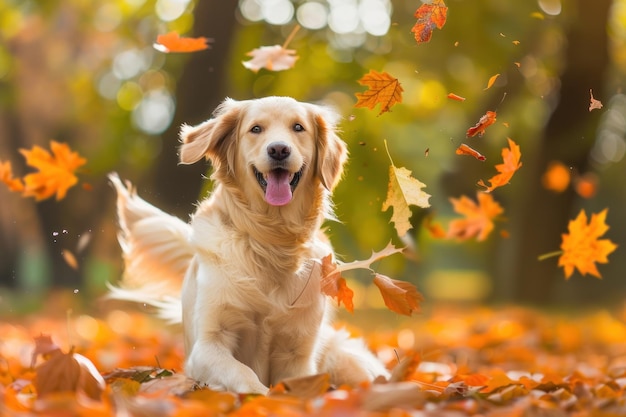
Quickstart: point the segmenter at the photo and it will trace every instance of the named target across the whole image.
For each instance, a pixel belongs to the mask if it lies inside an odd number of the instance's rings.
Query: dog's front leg
[[[242,341],[242,337],[253,325],[253,317],[230,304],[237,298],[233,296],[232,287],[219,269],[207,262],[203,262],[199,257],[195,257],[192,261],[184,281],[182,293],[183,325],[184,329],[186,358],[185,363],[185,373],[190,377],[215,389],[224,389],[241,393],[267,393],[268,387],[263,384],[252,368],[234,356]]]
[[[251,393],[266,394],[268,391],[268,387],[261,383],[259,379],[253,370],[233,357],[231,352],[226,347],[214,342],[208,341],[198,341],[194,345],[186,360],[185,369],[185,373],[190,377],[202,383],[206,383],[211,389],[222,389],[240,393]]]

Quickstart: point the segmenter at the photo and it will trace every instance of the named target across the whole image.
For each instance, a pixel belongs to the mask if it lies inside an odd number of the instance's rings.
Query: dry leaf
[[[486,157],[467,145],[463,143],[456,149],[455,153],[458,155],[468,155],[473,157],[481,161],[485,161]]]
[[[603,104],[598,100],[593,97],[593,94],[591,88],[590,90],[590,103],[589,110],[590,112],[595,109],[601,109],[603,106]]]
[[[346,281],[342,276],[332,258],[332,254],[330,254],[323,258],[322,259],[322,267],[321,290],[322,293],[332,298],[336,298],[339,306],[343,302],[345,309],[352,313],[354,308],[353,301],[353,292],[347,285]]]
[[[463,97],[453,93],[449,93],[447,96],[447,98],[454,100],[463,102],[464,101],[467,99]]]
[[[367,86],[368,90],[362,93],[355,93],[358,100],[354,107],[364,107],[372,109],[378,104],[382,106],[379,115],[385,112],[389,112],[391,107],[397,103],[401,103],[403,89],[398,80],[386,72],[380,73],[372,70],[368,73],[358,80],[359,84]]]
[[[404,167],[397,168],[392,164],[390,167],[387,197],[382,206],[382,211],[386,211],[393,206],[393,214],[390,221],[393,222],[399,236],[404,236],[412,226],[409,221],[411,214],[410,205],[415,205],[419,207],[425,208],[430,206],[429,201],[430,195],[421,190],[426,185],[411,176],[411,172]]]
[[[443,0],[433,0],[432,2],[422,4],[416,11],[414,15],[417,21],[411,30],[414,34],[415,39],[417,43],[429,42],[435,28],[442,29],[446,22],[448,9]]]
[[[495,111],[487,111],[485,115],[481,116],[478,123],[474,126],[469,128],[466,133],[466,137],[473,137],[477,135],[480,137],[485,133],[486,128],[495,123],[497,114]]]
[[[494,200],[491,194],[483,193],[477,193],[478,204],[471,199],[462,195],[460,199],[450,198],[453,208],[456,213],[462,214],[464,218],[453,220],[449,223],[447,237],[462,240],[466,240],[475,237],[477,241],[482,241],[486,239],[494,227],[493,221],[496,217],[504,212],[503,208]]]
[[[99,400],[105,387],[104,380],[91,361],[81,355],[71,352],[66,354],[59,351],[55,351],[48,360],[37,367],[34,382],[38,395],[43,396],[56,393],[80,391],[93,400]]]
[[[72,151],[67,144],[51,141],[50,144],[52,154],[37,145],[30,150],[21,149],[20,152],[25,156],[27,165],[37,168],[39,172],[26,175],[23,179],[25,185],[23,194],[25,197],[30,196],[34,196],[37,201],[47,199],[56,193],[56,201],[60,200],[64,198],[68,189],[77,183],[79,179],[74,175],[75,170],[86,163],[85,159],[80,157],[78,153]]]
[[[495,166],[498,173],[488,180],[490,184],[488,187],[481,179],[477,184],[486,188],[485,192],[490,192],[497,188],[509,183],[514,174],[522,165],[520,161],[521,157],[521,153],[520,148],[512,139],[508,138],[509,148],[503,148],[502,153],[503,163]]]
[[[591,219],[587,225],[587,215],[583,209],[575,219],[570,221],[568,225],[568,233],[562,235],[561,249],[563,252],[558,261],[558,265],[563,267],[566,279],[570,278],[576,268],[583,275],[589,274],[598,278],[602,278],[596,267],[596,263],[607,263],[609,254],[613,252],[618,246],[608,239],[598,239],[610,229],[605,222],[608,210],[605,209],[597,214],[592,214]]]
[[[420,308],[419,305],[423,300],[423,296],[419,293],[413,284],[403,281],[395,280],[381,274],[376,273],[374,279],[374,283],[378,288],[383,298],[385,304],[390,310],[403,315],[410,316],[415,312],[418,312]]]
[[[253,58],[248,61],[243,61],[242,63],[244,67],[256,73],[261,69],[264,68],[270,71],[281,71],[290,69],[294,67],[295,63],[299,57],[296,54],[296,50],[288,49],[280,45],[275,45],[273,46],[262,46],[247,53],[246,55]]]
[[[10,191],[17,192],[23,192],[24,188],[24,185],[21,179],[13,177],[12,169],[10,161],[2,162],[0,160],[0,182],[5,183]]]
[[[489,82],[488,80],[487,87],[483,90],[486,90],[492,87],[500,75],[499,73],[490,77]]]
[[[171,53],[173,52],[182,53],[195,52],[211,48],[208,43],[210,40],[204,37],[198,37],[194,38],[188,37],[181,37],[177,32],[173,31],[166,34],[157,36],[157,41],[153,45],[154,48],[163,53]]]

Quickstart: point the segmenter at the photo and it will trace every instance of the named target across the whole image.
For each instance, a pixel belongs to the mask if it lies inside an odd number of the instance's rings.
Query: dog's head
[[[239,184],[254,183],[254,190],[245,190],[245,194],[260,195],[268,205],[281,206],[289,204],[297,193],[312,192],[301,184],[324,187],[331,191],[340,178],[347,155],[345,143],[336,135],[336,123],[339,117],[335,112],[325,107],[307,103],[301,103],[287,97],[269,97],[254,100],[238,101],[227,99],[215,110],[213,118],[197,126],[182,126],[181,133],[180,163],[191,164],[205,157],[211,160],[214,167],[214,179],[226,184]]]

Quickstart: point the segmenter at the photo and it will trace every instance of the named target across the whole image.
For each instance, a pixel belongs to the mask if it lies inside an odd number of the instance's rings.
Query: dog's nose
[[[290,155],[291,151],[290,146],[283,142],[273,142],[268,145],[267,150],[268,155],[273,159],[278,161],[286,159]]]

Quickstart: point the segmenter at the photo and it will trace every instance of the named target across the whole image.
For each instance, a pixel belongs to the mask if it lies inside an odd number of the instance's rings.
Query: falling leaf
[[[519,40],[515,40],[511,42],[513,43],[513,44],[517,46],[518,45],[521,43]]]
[[[211,48],[208,43],[210,40],[204,37],[190,38],[192,37],[181,37],[177,32],[173,31],[166,34],[157,36],[157,41],[153,45],[154,48],[163,53],[171,53],[173,52],[182,53],[195,52]]]
[[[335,269],[339,272],[344,272],[349,270],[360,269],[366,269],[371,270],[371,264],[377,261],[397,253],[401,253],[405,248],[396,248],[390,241],[382,250],[377,252],[373,251],[371,256],[365,260],[358,260],[347,263],[340,262]]]
[[[590,112],[595,109],[601,109],[603,106],[603,104],[598,100],[593,97],[592,89],[590,89],[590,103],[589,110]]]
[[[587,199],[592,198],[596,194],[598,186],[598,178],[593,172],[589,172],[575,179],[574,184],[574,188],[577,193],[582,197]]]
[[[403,315],[410,316],[415,312],[420,311],[419,303],[423,301],[423,297],[417,290],[413,284],[403,281],[395,280],[381,274],[376,273],[373,282],[378,288],[383,298],[385,304],[390,310]]]
[[[467,155],[472,156],[478,160],[482,161],[486,161],[486,157],[467,145],[463,143],[456,149],[455,153],[459,155]]]
[[[543,14],[540,12],[534,12],[530,14],[530,16],[536,19],[540,20],[544,20],[545,18],[544,14]]]
[[[68,266],[75,270],[78,270],[78,262],[74,254],[70,251],[66,249],[63,249],[61,253],[62,256]]]
[[[426,185],[411,176],[411,172],[403,167],[398,168],[391,164],[389,172],[389,179],[387,196],[382,206],[382,211],[386,211],[393,206],[393,214],[390,221],[393,222],[399,236],[404,236],[412,226],[409,220],[411,215],[410,205],[414,205],[424,208],[431,206],[428,201],[430,195],[421,190]]]
[[[386,72],[380,73],[370,69],[370,72],[364,75],[357,83],[367,86],[368,90],[362,93],[355,93],[358,100],[354,107],[364,107],[372,109],[378,104],[382,106],[379,115],[385,112],[389,112],[391,107],[397,103],[401,103],[403,89],[398,80]]]
[[[473,137],[477,135],[480,137],[483,135],[487,127],[488,127],[495,123],[497,114],[495,111],[487,111],[485,115],[481,116],[478,123],[474,126],[469,128],[466,133],[466,137]]]
[[[598,239],[610,229],[605,222],[608,210],[606,209],[597,214],[592,214],[591,219],[587,225],[587,216],[584,210],[581,210],[576,219],[570,221],[568,225],[568,234],[562,234],[561,249],[563,252],[558,261],[558,265],[563,267],[566,279],[570,278],[576,268],[583,276],[589,274],[598,278],[602,278],[596,267],[596,263],[608,263],[608,255],[614,251],[617,247],[610,239]]]
[[[30,150],[21,149],[20,151],[24,156],[28,165],[39,169],[39,172],[26,175],[23,180],[25,185],[23,196],[34,196],[37,201],[49,198],[56,193],[56,201],[60,200],[64,198],[68,189],[77,183],[78,179],[74,174],[75,170],[86,163],[85,159],[81,157],[76,152],[72,152],[67,144],[51,141],[50,144],[52,154],[37,145]]]
[[[447,98],[454,100],[463,102],[464,101],[467,99],[463,97],[453,93],[449,93],[447,96]]]
[[[503,148],[502,153],[503,163],[495,166],[498,173],[488,180],[490,184],[488,187],[482,179],[477,184],[486,188],[485,192],[490,192],[497,188],[509,183],[514,174],[522,165],[520,161],[521,155],[520,148],[512,139],[508,138],[509,148]]]
[[[492,87],[500,75],[499,73],[490,77],[490,79],[488,80],[487,87],[483,90],[486,90]]]
[[[272,46],[262,46],[247,53],[246,55],[252,57],[252,60],[242,62],[244,67],[256,73],[262,68],[264,68],[270,71],[281,71],[293,68],[299,56],[296,55],[296,50],[288,49],[280,45],[274,45]]]
[[[414,33],[415,39],[417,43],[429,42],[432,36],[433,31],[435,28],[442,29],[446,22],[448,9],[443,0],[433,0],[432,2],[422,4],[416,11],[414,15],[417,21],[410,31]]]
[[[0,181],[6,184],[9,190],[15,192],[22,192],[24,189],[24,185],[21,179],[13,177],[12,169],[10,161],[2,162],[0,160]]]
[[[336,299],[339,306],[343,302],[345,307],[349,312],[353,313],[353,291],[348,287],[345,279],[341,275],[332,259],[332,254],[330,254],[323,258],[322,259],[322,268],[321,289],[322,293]]]
[[[437,239],[441,239],[446,237],[446,232],[444,228],[438,223],[433,222],[432,215],[427,215],[423,221],[423,226],[428,232],[431,237]]]
[[[454,211],[465,216],[464,218],[453,220],[449,223],[447,237],[462,240],[466,240],[475,237],[477,241],[484,241],[488,236],[494,227],[493,221],[496,217],[504,212],[503,208],[494,200],[491,194],[483,193],[477,193],[478,204],[473,200],[466,196],[462,196],[458,199],[450,198]]]
[[[543,187],[549,190],[560,193],[566,190],[569,185],[571,176],[569,170],[566,165],[559,161],[551,161],[541,179]]]

